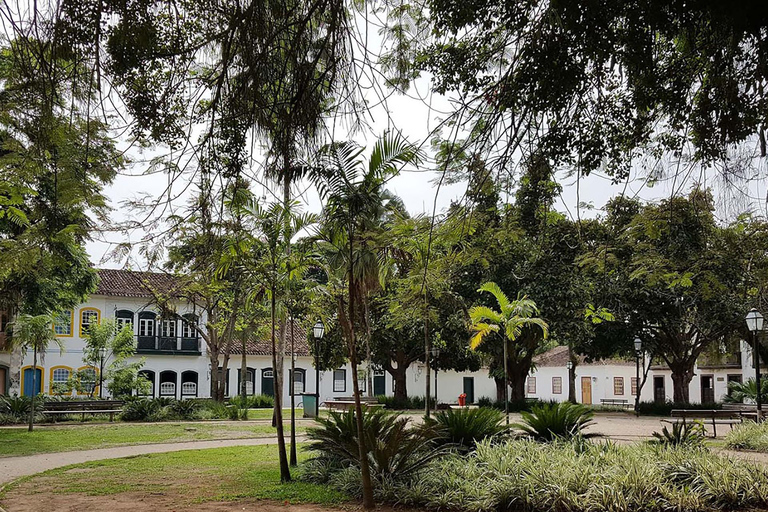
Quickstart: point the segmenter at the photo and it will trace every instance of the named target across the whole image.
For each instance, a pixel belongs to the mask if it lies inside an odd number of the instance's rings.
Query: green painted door
[[[463,393],[466,394],[466,403],[474,403],[474,377],[463,377]]]
[[[384,372],[374,372],[373,382],[374,396],[381,396],[386,394],[386,378]]]
[[[265,395],[274,396],[274,385],[273,372],[271,368],[267,368],[262,370],[261,388],[261,393]]]

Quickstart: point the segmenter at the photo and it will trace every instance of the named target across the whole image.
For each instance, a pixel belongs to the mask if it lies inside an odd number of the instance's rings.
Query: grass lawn
[[[50,427],[38,426],[31,434],[24,428],[0,428],[0,457],[27,455],[35,454],[152,443],[175,442],[222,439],[269,437],[275,435],[275,429],[268,425],[260,425],[232,422],[198,422],[193,423],[171,422],[155,424],[116,423],[111,424],[89,425],[55,426]],[[297,426],[297,433],[305,433],[306,426]],[[285,423],[287,436],[289,431],[289,423]]]
[[[47,509],[56,509],[56,503],[76,506],[79,500],[86,501],[89,496],[110,496],[110,502],[142,498],[144,509],[150,509],[152,499],[171,501],[175,506],[189,507],[197,503],[254,499],[296,503],[314,503],[328,505],[340,504],[349,500],[346,496],[325,486],[299,482],[280,484],[276,445],[264,445],[187,451],[147,455],[87,463],[54,470],[23,479],[7,488],[0,497],[3,506],[11,510],[21,508],[19,500],[46,504]],[[307,456],[299,450],[300,461]],[[59,500],[52,503],[44,500]]]

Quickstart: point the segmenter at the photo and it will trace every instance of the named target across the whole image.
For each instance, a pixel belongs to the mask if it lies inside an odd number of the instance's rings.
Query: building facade
[[[145,360],[141,373],[151,382],[150,396],[182,399],[210,396],[212,370],[204,341],[193,326],[205,324],[205,315],[186,301],[173,298],[176,281],[166,274],[117,270],[99,270],[99,287],[86,303],[59,316],[52,327],[65,348],[61,353],[54,347],[39,360],[34,390],[32,384],[32,355],[3,351],[4,331],[8,320],[3,314],[0,332],[0,394],[55,394],[74,372],[91,372],[95,377],[99,370],[83,363],[86,333],[90,325],[112,318],[120,326],[130,325],[136,339],[137,357]],[[354,374],[349,364],[332,371],[315,372],[306,332],[297,328],[288,340],[284,364],[283,403],[289,403],[291,384],[295,392],[297,405],[303,403],[302,395],[319,393],[320,402],[352,395]],[[575,367],[575,397],[578,402],[598,405],[607,400],[634,400],[637,385],[635,361],[612,359],[591,363],[581,360]],[[752,354],[748,345],[742,342],[736,354],[713,361],[699,360],[690,389],[690,401],[695,402],[723,401],[730,381],[743,381],[754,376]],[[534,359],[534,368],[526,382],[526,397],[565,402],[568,398],[569,378],[567,347],[556,347]],[[431,392],[441,403],[456,403],[460,394],[465,393],[470,404],[484,397],[495,399],[497,386],[484,367],[476,372],[437,371],[431,374]],[[246,389],[248,394],[275,394],[271,355],[271,344],[268,339],[249,340],[245,345]],[[671,371],[661,366],[652,366],[641,394],[642,401],[672,401]],[[238,394],[242,377],[242,347],[235,346],[229,360],[225,390],[227,396]],[[424,396],[426,373],[423,363],[414,363],[407,370],[407,389],[410,396]],[[394,380],[387,372],[373,370],[373,395],[394,395]],[[108,397],[107,390],[96,387],[81,392]],[[361,369],[359,384],[364,393],[369,394],[366,376]],[[164,296],[164,313],[156,306],[158,293]],[[291,371],[292,355],[296,372]]]

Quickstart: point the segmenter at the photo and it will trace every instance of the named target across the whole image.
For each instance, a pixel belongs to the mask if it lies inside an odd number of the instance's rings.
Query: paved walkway
[[[0,486],[22,477],[73,464],[147,454],[201,449],[276,444],[276,437],[268,438],[233,439],[225,440],[196,441],[173,443],[164,443],[128,446],[100,449],[52,453],[15,457],[0,458]],[[301,442],[305,441],[305,437],[298,437],[296,441]]]

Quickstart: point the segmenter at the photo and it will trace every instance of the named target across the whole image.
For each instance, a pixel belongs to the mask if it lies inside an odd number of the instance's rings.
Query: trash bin
[[[303,410],[303,418],[316,418],[317,402],[317,396],[314,394],[302,394]]]

